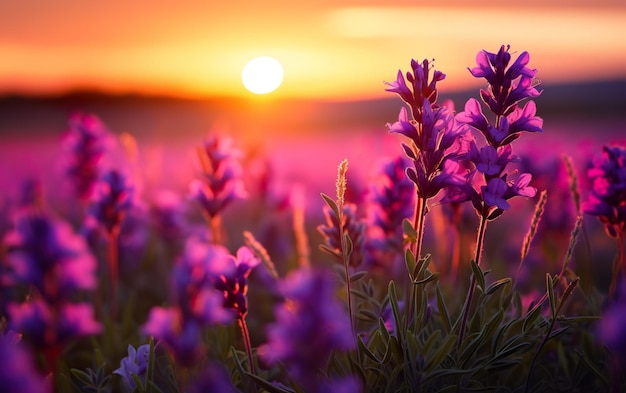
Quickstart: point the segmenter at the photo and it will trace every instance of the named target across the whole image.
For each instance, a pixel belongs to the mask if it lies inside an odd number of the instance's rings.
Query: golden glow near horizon
[[[241,70],[251,58],[265,55],[280,59],[286,76],[281,86],[271,96],[350,100],[385,96],[383,81],[394,80],[398,68],[406,69],[411,59],[435,59],[435,67],[448,75],[441,89],[455,89],[480,84],[467,73],[467,67],[473,66],[476,52],[482,49],[494,51],[502,44],[510,44],[513,52],[529,51],[532,66],[539,69],[538,77],[545,83],[626,78],[626,8],[608,0],[599,0],[603,5],[548,7],[549,0],[527,2],[514,8],[494,7],[490,0],[476,0],[483,6],[466,7],[464,2],[444,1],[437,7],[407,6],[408,0],[391,0],[392,6],[354,6],[352,0],[320,1],[310,4],[279,0],[262,6],[246,0],[245,13],[241,4],[184,2],[175,8],[143,3],[94,5],[62,0],[55,7],[42,0],[32,0],[40,6],[29,9],[21,3],[0,4],[0,92],[53,93],[69,89],[86,88],[115,92],[133,92],[198,97],[215,95],[244,96],[250,94],[241,83]]]

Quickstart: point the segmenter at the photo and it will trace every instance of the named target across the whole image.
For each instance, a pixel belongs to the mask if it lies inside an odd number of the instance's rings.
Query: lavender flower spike
[[[333,350],[347,351],[354,348],[355,343],[351,333],[350,320],[335,296],[335,287],[333,278],[324,271],[302,269],[291,273],[281,284],[281,293],[285,296],[286,302],[275,309],[276,322],[267,329],[268,343],[259,348],[259,355],[271,364],[282,362],[292,378],[307,392],[320,392],[324,391],[319,382],[320,372]]]
[[[198,156],[201,168],[201,172],[197,179],[190,184],[190,195],[201,207],[209,219],[216,216],[235,200],[244,199],[247,195],[244,189],[242,178],[242,171],[239,161],[239,151],[231,147],[231,140],[215,135],[211,135],[198,150]]]
[[[64,146],[66,150],[65,158],[66,156],[65,170],[68,177],[71,182],[77,197],[82,201],[88,200],[100,175],[103,156],[109,143],[110,136],[97,116],[86,114],[76,113],[69,117],[69,128],[64,137]]]
[[[40,375],[36,369],[34,360],[26,348],[22,346],[21,340],[21,336],[11,331],[5,332],[0,332],[0,385],[4,393],[48,393],[52,391],[50,384]]]

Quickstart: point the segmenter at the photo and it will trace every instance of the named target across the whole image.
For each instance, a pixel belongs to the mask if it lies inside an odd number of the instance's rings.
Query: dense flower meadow
[[[38,180],[13,179],[20,197],[3,203],[1,223],[0,284],[0,384],[2,392],[462,392],[622,391],[626,390],[626,251],[626,145],[609,143],[583,164],[540,148],[542,157],[515,154],[518,140],[531,139],[540,147],[546,132],[534,100],[543,92],[527,51],[514,56],[507,45],[494,52],[480,51],[469,75],[484,81],[484,87],[459,112],[451,101],[439,101],[439,85],[446,77],[430,60],[410,60],[410,68],[385,85],[387,91],[399,97],[399,115],[380,130],[397,136],[397,155],[383,161],[365,187],[355,189],[350,180],[350,162],[343,160],[327,181],[335,186],[333,195],[322,193],[321,221],[311,223],[300,191],[273,193],[270,170],[251,180],[243,153],[229,136],[213,133],[197,144],[195,178],[184,192],[150,189],[133,155],[135,140],[128,134],[117,136],[94,114],[73,114],[60,147],[64,177],[57,182],[71,189],[63,206],[52,205]],[[120,138],[127,151],[125,160],[110,152]],[[242,229],[240,222],[256,224]],[[510,217],[508,226],[497,225]]]

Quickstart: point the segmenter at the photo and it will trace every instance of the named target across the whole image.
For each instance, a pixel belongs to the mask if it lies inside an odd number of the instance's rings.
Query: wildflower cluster
[[[99,333],[103,327],[94,319],[94,309],[90,302],[76,302],[74,299],[77,293],[94,290],[97,284],[95,273],[97,262],[88,249],[85,240],[73,232],[69,224],[51,217],[48,213],[37,210],[23,210],[15,214],[14,227],[4,238],[9,268],[8,279],[13,285],[35,289],[34,293],[24,302],[14,301],[7,305],[7,315],[9,327],[15,331],[20,332],[31,345],[46,354],[47,366],[53,369],[58,355],[63,349],[65,344],[75,338]]]

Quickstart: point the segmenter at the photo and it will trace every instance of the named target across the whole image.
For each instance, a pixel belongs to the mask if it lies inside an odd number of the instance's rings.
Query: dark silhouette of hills
[[[40,132],[57,132],[64,129],[68,115],[75,111],[96,113],[112,130],[145,133],[205,132],[216,124],[235,129],[250,128],[275,132],[312,131],[322,131],[384,128],[385,123],[394,121],[402,104],[399,98],[390,93],[388,98],[344,102],[296,99],[292,100],[259,100],[229,97],[215,97],[203,99],[185,99],[162,96],[150,96],[135,94],[114,95],[88,91],[78,91],[62,95],[38,97],[15,95],[0,96],[0,134]],[[626,80],[617,80],[560,85],[543,85],[543,94],[536,99],[539,115],[545,118],[583,118],[587,120],[598,117],[616,119],[626,118]],[[441,90],[440,99],[452,99],[458,111],[462,110],[466,100],[471,97],[478,98],[478,90],[448,92]]]

